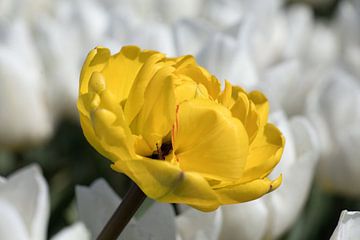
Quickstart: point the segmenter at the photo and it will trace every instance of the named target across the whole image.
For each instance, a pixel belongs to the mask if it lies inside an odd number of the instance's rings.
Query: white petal
[[[169,56],[175,56],[176,54],[175,45],[172,33],[170,27],[164,24],[155,22],[147,22],[147,25],[140,25],[133,29],[129,38],[129,42],[124,42],[127,44],[135,44],[140,46],[144,49],[154,49],[158,51],[166,53]]]
[[[313,90],[308,101],[308,108],[307,112],[309,117],[315,126],[320,137],[321,157],[319,168],[319,179],[326,189],[349,195],[360,197],[360,189],[351,187],[360,184],[360,166],[357,156],[360,145],[360,130],[358,126],[360,119],[360,86],[356,80],[350,75],[339,69],[334,69],[322,83]]]
[[[174,26],[174,38],[178,55],[187,55],[185,54],[197,55],[199,52],[215,31],[211,25],[204,21],[200,19],[193,20],[189,19],[185,19],[177,22]]]
[[[157,9],[161,14],[163,19],[168,22],[172,22],[177,20],[179,19],[188,18],[192,18],[198,16],[200,13],[204,0],[184,0],[180,1],[176,0],[158,0],[157,3],[158,8]]]
[[[222,1],[210,0],[212,1],[208,1],[203,10],[204,10],[204,14],[206,18],[207,18],[219,27],[222,28],[228,27],[238,22],[243,17],[245,10],[242,5],[240,1],[236,1],[228,0]]]
[[[360,212],[354,212],[356,211],[351,212],[346,210],[343,210],[340,217],[338,224],[333,234],[330,239],[331,240],[354,240],[359,239],[360,233]]]
[[[222,211],[223,210],[219,209],[213,212],[207,213],[201,212],[192,208],[189,208],[176,217],[176,224],[178,233],[181,237],[182,240],[202,239],[207,240],[214,240],[218,239],[220,232],[222,224]]]
[[[154,239],[159,239],[170,240],[175,238],[175,214],[170,204],[164,203],[153,202],[152,206],[148,209],[147,209],[145,213],[137,219],[137,225],[139,229],[147,235],[152,237]]]
[[[223,222],[221,234],[219,239],[224,240],[232,240],[236,237],[237,239],[258,240],[263,239],[265,235],[268,230],[269,224],[269,212],[267,208],[262,199],[258,199],[253,201],[249,202],[232,205],[225,205],[221,207],[223,214]]]
[[[258,75],[254,64],[247,51],[247,43],[246,41],[239,43],[233,38],[220,33],[213,36],[200,52],[198,56],[198,62],[221,80],[229,80],[233,84],[247,87],[252,86],[258,81]]]
[[[312,30],[313,20],[312,11],[309,6],[297,4],[289,8],[287,12],[287,16],[288,30],[289,30],[288,34],[288,38],[284,47],[284,52],[285,58],[293,58],[301,55],[306,49]]]
[[[11,204],[6,201],[5,201],[0,198],[0,214],[1,218],[0,225],[0,239],[24,240],[29,240],[31,239],[22,218],[17,210]]]
[[[91,238],[90,234],[86,227],[83,223],[79,222],[78,222],[76,223],[75,223],[70,226],[63,229],[53,237],[52,236],[51,240],[90,240]]]
[[[119,197],[116,194],[110,187],[103,179],[99,179],[92,184],[90,188],[81,186],[76,186],[76,193],[77,203],[79,214],[79,220],[85,224],[89,230],[92,236],[98,236],[98,235],[117,207],[119,205],[120,201]]]
[[[298,86],[301,82],[299,78],[300,72],[300,62],[296,60],[287,60],[269,68],[263,73],[263,80],[256,85],[255,89],[259,89],[263,91],[266,95],[270,102],[271,109],[272,111],[284,108],[287,113],[292,113],[301,111],[295,105],[303,101],[299,101],[299,88]]]
[[[36,38],[35,38],[39,51],[39,53],[43,60],[44,69],[47,79],[46,78],[47,88],[47,103],[51,112],[55,119],[61,118],[65,116],[69,116],[76,120],[78,119],[78,113],[76,107],[77,93],[80,62],[82,61],[81,48],[84,43],[80,38],[80,34],[77,29],[75,33],[73,27],[54,18],[45,15],[38,19],[34,24],[33,28]]]

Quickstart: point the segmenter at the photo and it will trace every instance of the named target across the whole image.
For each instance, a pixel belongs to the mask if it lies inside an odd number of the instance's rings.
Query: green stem
[[[145,200],[146,196],[138,186],[134,182],[126,194],[124,198],[119,206],[114,213],[101,232],[96,240],[116,240],[143,202]]]

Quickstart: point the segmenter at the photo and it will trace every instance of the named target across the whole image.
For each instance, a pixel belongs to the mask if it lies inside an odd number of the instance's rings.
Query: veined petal
[[[219,206],[218,200],[216,195],[207,182],[203,177],[196,173],[182,171],[180,168],[166,161],[143,158],[144,159],[121,161],[115,162],[112,166],[113,169],[124,173],[132,179],[144,192],[148,196],[161,202],[165,202],[182,203],[187,204],[204,211],[211,211],[215,209]]]
[[[195,99],[191,101],[185,102],[179,106],[178,117],[174,130],[173,145],[174,153],[182,169],[186,171],[191,171],[198,172],[213,179],[239,179],[242,174],[248,152],[248,139],[246,131],[241,123],[238,119],[232,117],[230,111],[223,106],[216,103],[199,99]]]
[[[272,181],[267,178],[261,179],[257,179],[253,181],[245,183],[240,184],[228,185],[228,186],[215,189],[215,190],[219,197],[219,201],[223,204],[232,204],[249,201],[256,199],[274,190],[279,187],[282,181],[282,177],[281,174],[278,178]]]
[[[249,154],[246,164],[244,172],[242,177],[242,181],[245,182],[250,181],[267,176],[277,164],[280,160],[285,144],[285,140],[279,129],[272,124],[267,124],[264,128],[263,132],[259,133],[250,147]]]

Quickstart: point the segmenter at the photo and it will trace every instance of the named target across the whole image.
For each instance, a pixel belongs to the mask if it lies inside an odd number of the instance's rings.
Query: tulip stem
[[[103,229],[96,240],[116,240],[121,233],[144,201],[146,196],[138,186],[133,182],[121,203]]]

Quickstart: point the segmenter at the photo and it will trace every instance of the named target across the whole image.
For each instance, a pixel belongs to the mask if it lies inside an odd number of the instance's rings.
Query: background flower
[[[331,236],[330,240],[338,240],[349,239],[349,240],[358,238],[360,234],[360,227],[359,229],[360,223],[360,213],[355,211],[353,212],[345,210],[341,212],[341,214],[338,225],[334,231],[333,235]]]
[[[0,180],[0,210],[1,214],[0,227],[0,238],[3,239],[26,240],[45,240],[46,238],[48,216],[49,214],[49,197],[47,184],[38,166],[33,165],[13,173],[9,178]]]

